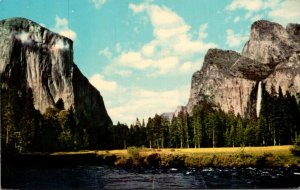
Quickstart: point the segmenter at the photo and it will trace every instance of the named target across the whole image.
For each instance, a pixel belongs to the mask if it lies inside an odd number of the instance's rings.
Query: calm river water
[[[66,189],[74,188],[121,189],[170,189],[183,188],[187,189],[220,188],[296,188],[300,187],[300,169],[258,169],[254,168],[236,169],[219,169],[215,168],[193,169],[178,169],[174,168],[168,169],[144,169],[137,170],[103,166],[79,166],[74,168],[38,169],[34,168],[18,169],[11,170],[2,177],[2,188],[20,188],[39,189],[43,188]]]

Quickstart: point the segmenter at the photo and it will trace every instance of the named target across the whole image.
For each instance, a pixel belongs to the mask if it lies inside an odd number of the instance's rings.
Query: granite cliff
[[[252,23],[250,37],[246,43],[241,53],[228,50],[212,49],[208,50],[203,63],[201,70],[193,73],[190,96],[187,106],[188,113],[192,114],[194,106],[204,101],[208,102],[226,112],[232,111],[237,115],[244,117],[250,117],[259,115],[261,88],[264,87],[270,94],[273,89],[277,94],[280,86],[284,94],[288,91],[293,95],[299,95],[300,91],[300,24],[288,24],[285,28],[279,24],[263,20]]]
[[[49,107],[53,107],[60,99],[63,101],[65,109],[73,109],[78,122],[84,119],[85,122],[98,124],[96,126],[108,126],[113,124],[106,110],[103,99],[98,90],[91,85],[86,77],[80,71],[73,61],[73,42],[69,39],[51,31],[30,20],[22,18],[12,18],[0,21],[0,69],[1,85],[10,88],[14,88],[22,90],[27,89],[31,90],[33,98],[34,107],[42,113]]]

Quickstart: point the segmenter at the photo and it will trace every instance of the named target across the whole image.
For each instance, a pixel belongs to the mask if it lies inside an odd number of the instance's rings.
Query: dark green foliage
[[[300,156],[300,137],[298,137],[294,145],[291,149],[292,154],[296,156]]]
[[[138,160],[140,156],[140,148],[138,148],[134,146],[131,146],[127,148],[128,155],[129,154],[132,158],[134,160]]]
[[[83,120],[76,122],[75,116],[72,108],[65,111],[63,101],[59,99],[54,107],[48,107],[43,115],[34,108],[32,93],[30,89],[23,90],[19,90],[2,85],[1,90],[1,145],[2,153],[9,152],[20,152],[41,151],[45,152],[58,151],[73,150],[87,148],[91,144],[100,144],[98,139],[107,140],[106,142],[111,139],[109,135],[105,136],[110,139],[100,138],[99,131],[101,130],[95,130],[94,135],[88,134],[87,123]],[[91,140],[95,140],[92,143]]]
[[[125,149],[129,146],[157,148],[219,147],[284,145],[295,143],[299,133],[300,121],[300,105],[295,96],[292,96],[289,92],[283,93],[280,87],[277,94],[274,87],[271,88],[271,94],[266,91],[264,85],[262,87],[262,103],[259,117],[245,118],[236,115],[231,111],[224,113],[217,106],[202,102],[194,108],[192,117],[185,112],[180,112],[177,117],[173,117],[171,121],[156,114],[153,118],[149,118],[147,124],[137,118],[136,122],[129,127],[125,124],[118,123],[114,126],[101,127],[94,123],[89,123],[86,116],[77,121],[73,109],[65,110],[63,101],[61,99],[57,101],[54,107],[47,109],[43,115],[34,108],[32,94],[30,90],[18,90],[10,88],[6,88],[2,84],[1,93],[1,147],[4,153],[7,149],[9,152],[48,151],[76,150],[83,149]],[[295,146],[292,153],[298,154],[299,147]]]
[[[31,150],[34,146],[34,141],[37,134],[37,130],[38,126],[41,121],[41,116],[38,111],[37,112],[33,106],[32,92],[30,90],[26,91],[17,90],[12,88],[1,88],[1,146],[3,153],[7,150],[11,152],[13,151],[22,152]]]
[[[158,168],[161,164],[161,159],[160,154],[155,153],[150,155],[146,158],[147,160],[148,166],[154,167]]]
[[[263,85],[262,98],[262,103],[259,117],[245,118],[234,115],[233,110],[226,114],[215,106],[204,102],[194,107],[193,116],[189,116],[188,114],[183,112],[179,113],[177,117],[173,117],[171,121],[165,125],[161,125],[162,118],[156,114],[154,118],[148,118],[147,131],[149,146],[157,148],[162,147],[161,139],[164,139],[164,145],[173,148],[201,147],[248,146],[259,146],[282,145],[293,143],[299,133],[300,121],[300,116],[299,105],[294,95],[292,97],[288,91],[284,95],[280,87],[277,94],[274,88],[271,90],[271,94],[268,93]],[[167,131],[167,138],[163,138],[164,131]]]
[[[55,107],[60,110],[64,110],[65,108],[64,107],[64,103],[62,99],[60,97],[59,100],[56,102]]]

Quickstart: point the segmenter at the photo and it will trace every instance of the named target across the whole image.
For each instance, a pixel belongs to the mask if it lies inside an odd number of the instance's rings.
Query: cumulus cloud
[[[107,1],[108,0],[90,0],[91,4],[92,2],[93,4],[94,5],[96,9],[100,9]]]
[[[53,30],[61,35],[66,37],[74,41],[76,38],[76,33],[72,30],[69,28],[69,24],[67,19],[65,18],[61,18],[58,16],[57,15],[55,19],[56,21],[55,28]]]
[[[124,122],[130,124],[134,122],[137,117],[141,119],[145,119],[146,122],[149,117],[155,116],[153,115],[158,114],[162,114],[162,109],[165,111],[174,111],[176,108],[176,106],[186,102],[188,98],[189,94],[189,85],[187,86],[182,86],[177,88],[173,90],[161,91],[149,90],[141,88],[134,87],[124,88],[119,88],[116,93],[122,94],[122,100],[120,100],[120,95],[115,97],[114,93],[110,98],[114,98],[122,102],[121,105],[115,106],[110,103],[107,104],[107,109],[109,114],[114,121],[115,124],[118,121]],[[143,110],[141,113],[141,108]]]
[[[245,19],[249,19],[253,21],[264,18],[262,12],[265,12],[266,14],[267,19],[269,19],[273,21],[281,23],[282,25],[286,25],[288,23],[295,22],[299,22],[300,18],[300,13],[299,9],[300,5],[300,1],[298,0],[254,0],[250,1],[246,0],[232,0],[231,2],[226,8],[227,11],[233,11],[241,9],[246,11],[245,18]]]
[[[130,76],[129,80],[136,81],[138,85],[144,80],[148,80],[160,81],[161,76],[167,81],[176,79],[180,76],[183,80],[185,75],[190,79],[192,73],[201,68],[204,55],[209,48],[217,47],[217,44],[207,41],[209,25],[207,23],[203,23],[196,28],[192,28],[182,17],[172,10],[164,6],[157,5],[149,1],[147,1],[139,4],[131,3],[128,7],[134,17],[138,17],[142,19],[146,18],[148,22],[152,27],[153,38],[146,43],[140,44],[138,48],[133,49],[129,49],[124,45],[118,43],[108,50],[113,51],[111,61],[104,69],[103,74],[108,73],[110,75],[118,75],[124,77]],[[151,116],[165,112],[174,111],[178,105],[186,105],[187,103],[190,90],[190,83],[183,85],[184,82],[180,81],[180,86],[172,90],[167,90],[163,88],[164,84],[162,80],[157,86],[156,90],[150,90],[145,83],[142,87],[136,86],[126,86],[126,88],[120,84],[117,84],[116,90],[109,93],[109,99],[105,99],[108,112],[114,122],[120,121],[130,124],[136,120],[136,117],[147,120]],[[174,86],[167,84],[167,87]]]
[[[230,47],[239,47],[240,45],[245,43],[245,42],[248,38],[248,36],[240,34],[241,33],[235,33],[233,30],[229,29],[227,30],[226,31],[227,36],[226,39],[226,44]]]
[[[178,70],[179,72],[184,73],[189,73],[190,71],[194,71],[199,70],[202,66],[203,62],[202,58],[201,60],[192,61],[188,61],[183,63]]]
[[[300,1],[298,0],[287,0],[283,1],[280,1],[279,3],[275,5],[274,4],[268,5],[271,6],[271,10],[268,12],[268,16],[274,21],[278,22],[284,25],[285,25],[288,23],[299,23],[300,21]]]
[[[116,90],[117,86],[117,83],[115,81],[111,81],[105,80],[103,76],[99,74],[96,74],[92,76],[89,80],[92,85],[100,91],[103,92],[111,92],[115,90]]]
[[[117,82],[108,80],[105,80],[104,76],[100,74],[95,74],[89,78],[89,82],[100,92],[103,97],[105,102],[108,103],[112,103],[110,102],[114,100],[114,98],[119,98],[117,97],[116,96],[118,94],[114,93],[117,91],[118,87]],[[116,95],[114,96],[111,95]]]
[[[129,9],[131,9],[134,14],[136,14],[144,11],[146,8],[145,4],[141,4],[137,5],[132,3],[129,4]]]
[[[194,63],[193,59],[200,59],[209,48],[217,47],[217,44],[210,42],[204,42],[208,35],[206,31],[208,27],[207,23],[202,24],[199,28],[198,36],[193,38],[191,30],[191,26],[186,23],[183,18],[178,15],[177,13],[166,7],[157,5],[147,1],[140,4],[135,4],[131,3],[128,7],[134,15],[140,14],[144,14],[150,22],[153,28],[153,39],[136,50],[122,50],[115,58],[112,64],[116,66],[120,66],[149,72],[147,76],[157,76],[163,74],[173,73],[179,71],[180,74],[180,69],[194,68],[186,65],[182,68],[182,64],[189,62],[190,64]]]
[[[237,9],[244,9],[248,11],[257,11],[265,7],[264,6],[263,0],[250,0],[252,1],[246,0],[233,0],[226,8],[227,10],[232,11],[236,10]]]
[[[183,85],[171,90],[149,90],[144,87],[130,86],[125,87],[119,84],[115,81],[105,79],[103,75],[99,74],[95,74],[89,78],[90,83],[99,90],[103,97],[105,102],[108,113],[115,124],[119,121],[129,124],[133,123],[137,117],[141,119],[145,119],[146,122],[149,117],[153,117],[156,113],[160,114],[163,112],[174,111],[178,105],[186,105],[189,95],[190,85]],[[183,64],[188,66],[190,63]]]
[[[132,75],[132,71],[128,70],[116,70],[115,72],[116,74],[124,77],[128,77]]]

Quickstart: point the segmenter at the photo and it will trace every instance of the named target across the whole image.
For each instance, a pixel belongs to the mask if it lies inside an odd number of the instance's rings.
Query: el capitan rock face
[[[0,70],[1,84],[18,89],[31,89],[34,102],[34,107],[43,114],[48,107],[52,107],[62,98],[65,109],[73,108],[77,119],[88,118],[88,122],[96,123],[102,126],[107,126],[113,124],[107,113],[103,100],[100,94],[89,82],[82,74],[73,61],[73,42],[69,39],[51,31],[43,27],[32,21],[22,18],[13,18],[0,21]]]
[[[198,104],[202,101],[206,101],[226,112],[233,111],[236,115],[239,114],[244,117],[256,115],[257,111],[257,97],[258,87],[261,87],[260,83],[265,85],[267,91],[270,93],[272,88],[277,92],[281,88],[284,94],[288,90],[291,94],[296,95],[300,93],[300,24],[288,24],[286,28],[276,23],[262,20],[253,23],[251,29],[250,39],[245,45],[241,54],[233,51],[228,51],[216,49],[209,49],[204,60],[203,66],[200,71],[195,72],[192,77],[191,92],[187,107],[188,114],[192,114],[194,106]]]

